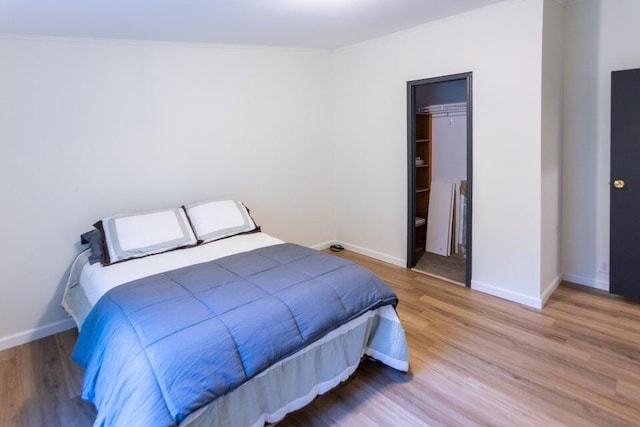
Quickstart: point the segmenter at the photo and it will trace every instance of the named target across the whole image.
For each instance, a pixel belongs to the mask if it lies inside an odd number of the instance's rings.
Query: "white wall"
[[[331,52],[316,50],[234,47],[179,44],[24,38],[4,38],[0,40],[0,189],[3,204],[0,226],[0,289],[0,348],[64,327],[66,315],[60,307],[65,271],[76,253],[80,233],[89,230],[96,219],[116,213],[168,207],[210,198],[235,197],[245,202],[265,231],[284,239],[309,245],[320,244],[334,239],[332,115]]]
[[[564,7],[555,0],[544,0],[542,66],[542,148],[541,179],[542,195],[540,208],[542,221],[541,227],[541,299],[546,300],[561,281],[560,259],[561,179],[561,154],[563,123],[563,77]]]
[[[349,246],[403,265],[406,260],[406,114],[406,81],[473,71],[473,186],[473,258],[472,287],[531,305],[540,305],[541,255],[541,75],[543,3],[539,0],[509,1],[338,50],[335,54],[334,68],[335,170],[337,237]]]
[[[354,249],[404,266],[406,258],[406,81],[473,71],[474,137],[473,287],[534,306],[543,301],[561,270],[565,279],[608,290],[608,274],[598,269],[608,257],[609,103],[611,70],[640,67],[640,56],[633,41],[640,39],[640,2],[633,0],[586,0],[571,3],[564,12],[564,52],[558,42],[560,9],[550,0],[512,0],[334,51],[32,38],[0,38],[0,194],[3,199],[0,284],[0,348],[68,325],[59,304],[65,271],[77,250],[78,234],[89,229],[94,220],[113,213],[177,205],[207,198],[236,197],[246,202],[267,232],[311,246],[338,238]],[[558,212],[554,203],[561,194],[561,268],[557,267]],[[564,54],[564,83],[558,77],[558,57]],[[559,122],[560,89],[564,91],[563,121]],[[558,189],[558,161],[562,161],[562,187]],[[561,156],[557,151],[560,127],[563,139]]]
[[[562,174],[563,212],[562,255],[562,268],[565,279],[585,285],[608,290],[609,284],[608,271],[601,266],[603,262],[608,263],[609,253],[609,213],[610,137],[610,91],[612,70],[640,68],[640,54],[636,41],[640,39],[640,27],[637,20],[640,15],[640,2],[636,0],[585,0],[569,5],[566,10],[565,31],[565,110]]]

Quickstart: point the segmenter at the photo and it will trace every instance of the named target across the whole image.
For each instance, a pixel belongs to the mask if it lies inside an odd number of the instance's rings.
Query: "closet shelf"
[[[416,113],[414,134],[412,139],[413,151],[412,156],[415,156],[418,162],[415,166],[412,183],[415,201],[414,212],[416,220],[415,228],[413,232],[415,237],[415,256],[417,260],[424,251],[426,243],[426,220],[428,213],[432,168],[430,168],[432,147],[431,116],[427,114]]]

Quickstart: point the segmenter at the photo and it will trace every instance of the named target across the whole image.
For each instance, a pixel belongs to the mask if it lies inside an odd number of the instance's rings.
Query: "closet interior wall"
[[[454,187],[454,203],[452,223],[442,225],[442,227],[453,227],[451,253],[464,255],[464,190],[467,178],[467,148],[466,144],[467,126],[466,105],[458,104],[441,105],[443,112],[432,112],[431,123],[431,164],[432,182],[452,183]]]

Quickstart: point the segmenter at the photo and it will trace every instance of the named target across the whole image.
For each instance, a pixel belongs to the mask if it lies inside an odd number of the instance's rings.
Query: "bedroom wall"
[[[610,151],[610,100],[611,72],[615,70],[640,68],[640,54],[634,41],[640,40],[640,28],[636,19],[640,14],[640,3],[636,0],[584,0],[569,5],[566,10],[565,51],[565,113],[562,170],[563,215],[562,252],[562,269],[566,280],[605,290],[609,289],[608,263],[609,259],[609,207]]]
[[[334,73],[336,95],[334,105],[335,135],[335,172],[337,236],[348,247],[400,265],[406,265],[406,211],[407,207],[406,148],[406,81],[473,71],[474,146],[473,257],[472,287],[503,297],[535,306],[541,304],[541,75],[543,2],[539,0],[520,0],[501,3],[338,50],[335,54]]]
[[[334,239],[332,112],[331,51],[90,40],[85,39],[0,38],[0,144],[0,192],[4,206],[0,228],[1,285],[0,312],[0,349],[71,326],[60,306],[65,272],[78,250],[79,234],[88,230],[97,219],[111,214],[169,207],[211,198],[235,197],[245,202],[265,231],[287,240],[309,245],[323,244]]]
[[[561,281],[560,256],[561,186],[561,154],[563,123],[563,82],[564,6],[554,0],[544,0],[542,66],[542,131],[541,184],[542,194],[540,210],[542,219],[541,242],[541,297],[544,302]]]

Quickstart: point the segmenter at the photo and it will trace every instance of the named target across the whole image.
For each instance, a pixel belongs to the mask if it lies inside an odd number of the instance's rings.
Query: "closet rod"
[[[421,113],[434,113],[457,112],[466,112],[467,107],[465,103],[453,103],[449,104],[444,104],[432,105],[424,107],[417,108],[417,111]]]
[[[435,118],[442,117],[447,117],[462,116],[466,116],[466,109],[465,111],[447,112],[437,112],[431,113],[431,116]]]

